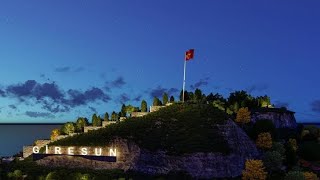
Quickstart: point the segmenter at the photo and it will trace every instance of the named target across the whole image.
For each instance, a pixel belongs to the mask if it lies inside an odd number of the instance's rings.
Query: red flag
[[[188,49],[190,50],[186,51],[185,55],[185,59],[186,61],[190,60],[194,58],[194,49]]]

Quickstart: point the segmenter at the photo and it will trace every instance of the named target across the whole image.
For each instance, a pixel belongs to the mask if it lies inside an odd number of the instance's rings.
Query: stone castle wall
[[[150,112],[132,112],[131,115],[131,117],[142,117],[148,114]]]
[[[297,126],[296,120],[293,113],[273,112],[256,112],[251,114],[251,121],[255,123],[255,122],[263,119],[267,119],[272,121],[276,128],[296,128]]]

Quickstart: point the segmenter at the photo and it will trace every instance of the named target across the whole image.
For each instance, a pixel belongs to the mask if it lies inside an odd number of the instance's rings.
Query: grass
[[[143,117],[129,118],[123,122],[115,124],[109,126],[98,130],[66,138],[55,142],[50,145],[75,146],[102,146],[106,144],[116,137],[119,137],[134,141],[141,147],[151,151],[164,150],[169,154],[180,155],[187,153],[200,152],[220,152],[225,154],[229,153],[229,148],[226,141],[223,138],[216,127],[216,124],[224,124],[227,118],[227,114],[211,105],[201,104],[174,104],[170,106],[163,108],[156,112],[151,113]]]

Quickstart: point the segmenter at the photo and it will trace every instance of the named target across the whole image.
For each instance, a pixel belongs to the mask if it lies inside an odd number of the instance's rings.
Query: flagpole
[[[184,101],[184,97],[185,89],[185,85],[186,71],[186,60],[184,60],[184,70],[183,83],[183,92],[182,97],[183,95],[182,100],[183,103]]]

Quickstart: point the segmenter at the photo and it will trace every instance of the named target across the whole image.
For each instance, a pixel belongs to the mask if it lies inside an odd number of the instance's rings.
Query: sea
[[[52,130],[57,128],[61,128],[62,124],[0,124],[0,157],[5,157],[14,155],[22,151],[24,145],[32,145],[36,139],[50,139],[50,135]]]

